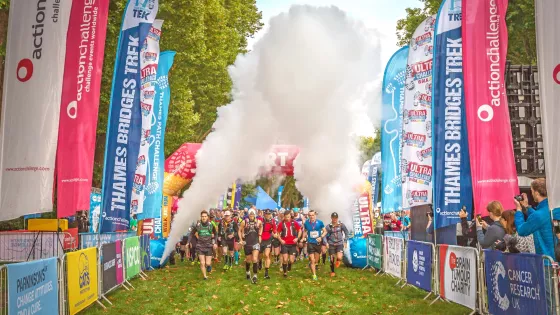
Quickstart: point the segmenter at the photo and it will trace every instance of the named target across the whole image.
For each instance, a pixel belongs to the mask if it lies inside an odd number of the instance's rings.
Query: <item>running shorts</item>
[[[318,254],[322,253],[322,246],[318,244],[307,243],[307,253],[309,254],[318,253]]]
[[[263,240],[260,245],[261,250],[267,249],[271,249],[272,247],[272,239],[268,239],[270,240]]]
[[[235,242],[234,239],[229,239],[231,240],[226,240],[225,242],[225,246],[227,246],[228,251],[234,251],[234,246]]]
[[[344,245],[340,244],[342,245],[329,245],[329,255],[335,255],[335,254],[344,252]]]
[[[272,246],[273,248],[277,248],[281,246],[281,244],[279,240],[275,238],[272,241]]]
[[[205,255],[203,256],[208,256],[212,257],[213,255],[213,248],[211,247],[205,247],[207,248],[201,247],[197,247],[196,249],[196,253],[198,256]]]
[[[253,250],[260,250],[260,244],[256,243],[258,244],[250,245],[245,245],[244,247],[244,251],[246,256],[252,255]]]
[[[297,254],[297,246],[294,244],[290,245],[282,245],[281,250],[281,252],[282,254],[295,255]]]

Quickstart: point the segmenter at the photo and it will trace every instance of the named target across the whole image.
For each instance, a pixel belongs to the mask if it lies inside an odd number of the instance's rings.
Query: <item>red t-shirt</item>
[[[270,240],[271,237],[273,233],[275,233],[277,228],[275,223],[274,220],[270,220],[272,221],[267,223],[263,221],[263,227],[262,240],[265,241]]]
[[[398,220],[391,220],[391,222],[390,226],[392,231],[401,231],[401,225],[402,225],[400,221]]]
[[[296,243],[295,241],[301,228],[299,224],[297,222],[293,221],[289,222],[284,221],[280,223],[279,223],[277,227],[277,231],[281,236],[282,240],[284,240],[286,245],[295,245]],[[287,230],[284,237],[282,237],[282,232],[285,227]],[[291,227],[292,223],[295,230],[295,235],[293,235]]]

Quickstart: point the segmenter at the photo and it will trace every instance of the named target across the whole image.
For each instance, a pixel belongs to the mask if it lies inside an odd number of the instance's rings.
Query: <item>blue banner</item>
[[[309,198],[305,197],[304,196],[303,203],[303,208],[305,209],[309,209]]]
[[[235,203],[233,209],[239,209],[240,207],[240,202],[242,198],[242,184],[241,180],[237,180],[236,183],[235,199]]]
[[[432,289],[431,283],[432,277],[432,245],[415,241],[407,241],[407,270],[406,275],[407,283],[427,291],[431,293]]]
[[[282,204],[281,200],[282,194],[284,187],[285,186],[279,186],[278,190],[278,194],[277,207],[278,209],[282,208]]]
[[[404,87],[406,76],[408,53],[409,48],[406,46],[396,52],[389,61],[386,67],[383,80],[382,101],[382,125],[381,143],[382,167],[383,171],[382,176],[382,213],[388,213],[400,210],[402,209],[402,180],[401,176],[402,134],[404,95],[405,92]]]
[[[533,254],[511,254],[498,251],[485,250],[486,281],[488,298],[488,304],[490,313],[495,315],[536,314],[547,314],[547,303],[542,256]]]
[[[362,268],[366,267],[367,263],[367,238],[361,237],[354,237],[349,239],[349,252],[351,256],[351,266],[354,268]]]
[[[437,17],[433,64],[433,105],[433,176],[434,224],[435,228],[453,225],[460,222],[459,212],[464,205],[468,212],[472,214],[472,187],[467,132],[462,61],[463,56],[462,51],[461,0],[447,0],[442,3]]]
[[[149,235],[141,235],[139,238],[141,253],[140,251],[141,263],[141,270],[145,271],[151,268],[151,258],[150,243],[150,239]]]
[[[378,195],[378,179],[379,165],[375,164],[371,164],[370,167],[369,176],[368,180],[370,181],[371,185],[372,203],[373,209],[377,209]]]
[[[158,10],[158,0],[129,0],[124,13],[118,45],[113,78],[107,130],[102,193],[102,212],[100,228],[100,232],[113,232],[129,229],[131,195],[138,158],[142,129],[142,124],[140,100],[140,51]]]
[[[57,258],[50,258],[41,260],[7,265],[8,279],[7,285],[8,295],[8,314],[59,314],[58,303],[59,299],[58,294],[57,265]]]
[[[161,218],[161,211],[163,196],[164,160],[165,162],[164,149],[164,139],[168,114],[168,109],[170,101],[170,89],[168,79],[168,74],[173,64],[176,52],[172,51],[165,51],[160,54],[157,75],[155,90],[155,97],[150,135],[148,139],[149,143],[149,152],[147,164],[145,197],[143,208],[143,212],[138,214],[138,219]]]

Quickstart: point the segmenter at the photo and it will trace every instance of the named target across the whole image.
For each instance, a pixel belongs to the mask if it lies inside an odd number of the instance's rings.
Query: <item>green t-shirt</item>
[[[130,226],[131,230],[135,231],[137,230],[137,226],[138,224],[137,219],[131,219],[130,222]]]

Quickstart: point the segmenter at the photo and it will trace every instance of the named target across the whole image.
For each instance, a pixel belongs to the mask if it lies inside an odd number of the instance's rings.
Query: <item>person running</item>
[[[270,279],[269,274],[269,270],[271,263],[271,257],[270,257],[272,249],[272,242],[275,238],[277,231],[276,225],[272,217],[272,213],[268,208],[265,212],[264,216],[261,247],[260,247],[264,254],[264,262],[265,272],[264,279]]]
[[[236,221],[232,220],[230,211],[226,211],[223,218],[220,223],[218,228],[219,236],[219,242],[221,239],[222,248],[224,259],[224,270],[228,270],[232,268],[234,257],[235,241],[235,237],[238,233],[238,225]]]
[[[252,208],[249,212],[248,218],[242,222],[239,231],[240,244],[244,245],[246,274],[248,280],[252,280],[253,285],[257,283],[258,265],[260,246],[263,229],[262,222],[256,219],[256,211]],[[253,273],[252,279],[250,271],[251,263],[252,261]]]
[[[217,234],[218,234],[216,229],[212,223],[209,220],[208,212],[204,209],[201,213],[201,217],[199,222],[195,226],[193,230],[198,241],[196,245],[196,253],[200,261],[200,267],[204,277],[204,280],[207,280],[207,273],[210,273],[212,270],[212,261],[213,251],[217,249],[216,238]]]
[[[214,227],[217,232],[218,230],[218,223],[215,219],[215,212],[214,210],[210,210],[209,215],[209,221]],[[218,247],[220,247],[220,244],[218,244],[216,248],[213,252],[213,257],[214,261],[219,262],[219,251]]]
[[[312,272],[313,276],[313,280],[317,280],[316,270],[319,262],[320,255],[322,251],[322,243],[323,239],[327,233],[324,224],[321,220],[317,220],[316,216],[316,212],[314,210],[310,210],[308,214],[309,220],[305,221],[303,225],[306,236],[303,238],[307,240],[307,252],[309,255],[309,259],[310,261],[309,266]]]
[[[291,271],[292,264],[295,262],[295,257],[297,253],[297,241],[301,238],[302,232],[300,225],[296,222],[292,221],[290,211],[286,211],[284,215],[284,220],[278,225],[277,229],[278,233],[277,237],[282,245],[281,251],[282,257],[282,266],[284,278],[288,276],[288,272]]]
[[[196,249],[198,241],[198,240],[195,234],[195,229],[197,222],[196,220],[191,226],[189,230],[188,244],[189,250],[189,256],[191,263],[191,265],[194,265],[197,261],[200,265],[200,263],[197,258],[196,253]]]
[[[338,269],[343,258],[343,253],[344,249],[347,245],[347,241],[349,234],[348,230],[344,224],[338,220],[338,214],[335,212],[331,214],[331,223],[326,226],[326,230],[327,234],[326,236],[329,248],[331,274],[331,278],[335,276],[335,265]]]
[[[234,239],[234,259],[236,267],[239,263],[239,259],[240,255],[239,252],[241,248],[239,236],[239,233],[236,233]],[[238,230],[239,232],[239,227],[241,224],[243,220],[240,216],[238,211],[234,211],[233,217],[233,221],[237,223]]]

